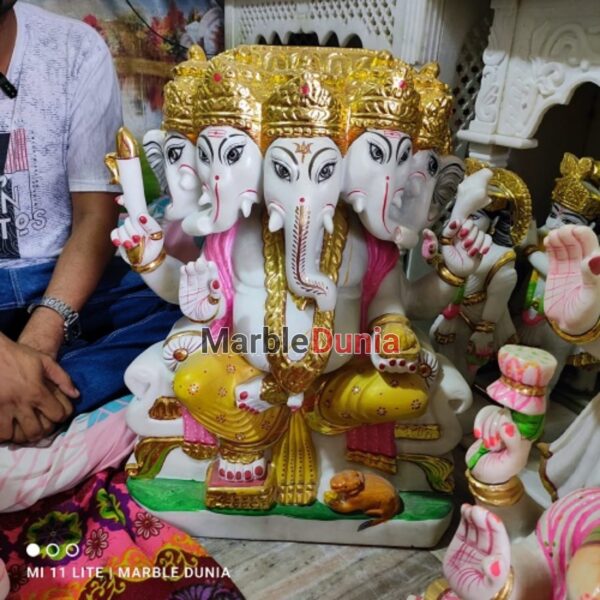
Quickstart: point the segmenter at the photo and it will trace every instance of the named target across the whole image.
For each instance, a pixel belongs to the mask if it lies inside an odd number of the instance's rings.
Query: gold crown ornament
[[[467,176],[484,168],[490,168],[493,174],[487,189],[491,202],[483,209],[489,213],[493,213],[508,208],[511,215],[511,238],[514,245],[519,245],[525,238],[529,228],[532,217],[532,199],[528,188],[524,181],[516,173],[503,168],[493,167],[482,161],[468,157],[465,161],[465,172]]]
[[[417,149],[431,149],[443,155],[450,154],[452,150],[451,134],[449,124],[449,120],[452,112],[453,98],[450,87],[438,79],[439,73],[439,65],[433,62],[425,65],[415,74],[414,85],[420,96],[421,121],[416,140]]]
[[[347,111],[338,98],[335,90],[325,83],[326,76],[317,72],[306,71],[291,77],[288,81],[279,85],[263,105],[263,129],[262,144],[263,152],[276,138],[305,137],[330,137],[344,154],[346,147],[346,124]]]
[[[213,59],[197,88],[194,106],[194,125],[197,133],[209,126],[230,126],[245,132],[258,144],[260,143],[261,121],[261,103],[257,93],[261,80],[260,73],[245,65],[239,65],[229,59]]]
[[[193,121],[193,106],[197,85],[207,69],[209,64],[201,47],[194,45],[188,50],[188,59],[175,66],[172,71],[173,79],[164,86],[163,93],[164,98],[163,107],[163,116],[162,129],[169,131],[176,131],[194,138],[196,134]]]
[[[560,172],[562,177],[558,178],[552,193],[552,200],[556,203],[583,216],[589,220],[593,220],[600,216],[600,161],[588,157],[578,158],[572,154],[565,153],[560,165]]]
[[[388,129],[402,131],[414,138],[418,130],[420,122],[419,107],[419,96],[413,85],[412,68],[396,60],[393,68],[380,68],[355,72],[349,78],[347,90],[349,109],[349,144],[367,129]]]

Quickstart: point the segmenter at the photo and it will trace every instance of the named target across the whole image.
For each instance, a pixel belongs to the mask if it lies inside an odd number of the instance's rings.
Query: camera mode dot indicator
[[[41,551],[41,549],[39,545],[35,543],[31,543],[26,546],[26,552],[28,556],[34,558],[40,555]]]

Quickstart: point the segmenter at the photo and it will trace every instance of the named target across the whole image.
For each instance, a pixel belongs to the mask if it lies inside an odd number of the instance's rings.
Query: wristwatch
[[[43,306],[51,309],[58,313],[64,320],[64,339],[67,344],[71,343],[81,335],[81,330],[79,314],[64,302],[56,298],[49,296],[43,296],[40,300],[29,305],[26,311],[30,314],[38,307]]]

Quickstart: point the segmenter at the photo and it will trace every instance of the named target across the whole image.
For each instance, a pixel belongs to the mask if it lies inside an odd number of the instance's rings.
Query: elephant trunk
[[[319,270],[319,264],[323,238],[324,226],[324,220],[322,215],[316,215],[308,206],[301,204],[295,208],[293,219],[287,218],[284,223],[286,258],[286,275],[289,289],[300,297],[314,298],[320,310],[333,310],[335,306],[337,289],[335,283]]]

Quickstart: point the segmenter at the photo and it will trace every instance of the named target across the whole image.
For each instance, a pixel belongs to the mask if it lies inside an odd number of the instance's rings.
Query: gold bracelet
[[[566,341],[574,344],[581,345],[592,342],[600,338],[600,318],[594,326],[587,331],[581,334],[570,334],[561,329],[554,320],[548,319],[548,321],[554,332],[560,337]]]
[[[512,594],[514,583],[514,571],[511,565],[509,572],[508,578],[504,585],[491,600],[508,600]]]
[[[498,484],[488,484],[481,482],[474,477],[468,468],[466,474],[469,490],[475,499],[482,503],[493,506],[510,506],[514,505],[521,499],[524,494],[524,487],[520,479],[514,475],[506,482]]]
[[[131,265],[132,270],[138,273],[143,274],[151,272],[155,270],[163,263],[166,258],[166,252],[164,248],[163,248],[157,258],[145,265]]]
[[[401,324],[411,328],[410,320],[405,316],[398,313],[385,313],[373,319],[369,324],[366,331],[373,332],[375,327],[382,327],[387,324],[393,323],[394,324]]]
[[[496,327],[496,323],[489,321],[482,320],[475,324],[474,331],[478,332],[487,333],[493,333]]]
[[[446,265],[441,255],[437,254],[427,262],[437,271],[439,277],[446,283],[455,287],[459,287],[465,284],[466,278],[458,276],[451,272]]]
[[[504,375],[501,375],[500,380],[503,383],[507,386],[523,395],[528,396],[536,397],[545,396],[546,391],[546,387],[541,387],[524,384],[519,382]]]

